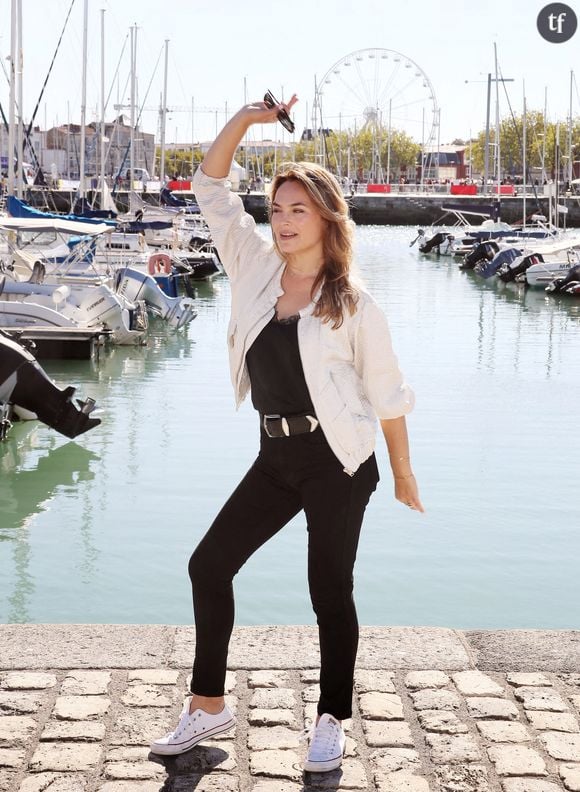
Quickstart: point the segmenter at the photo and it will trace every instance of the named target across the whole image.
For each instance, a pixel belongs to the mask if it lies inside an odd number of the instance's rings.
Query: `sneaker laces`
[[[318,750],[327,751],[336,744],[339,734],[340,726],[334,722],[328,720],[322,724],[313,724],[309,727],[303,730],[299,737],[299,742],[310,742],[309,750],[314,751]]]
[[[176,728],[173,732],[169,732],[166,736],[171,737],[175,739],[179,737],[182,733],[187,722],[193,717],[193,713],[189,713],[189,698],[185,704],[181,713],[179,722]]]

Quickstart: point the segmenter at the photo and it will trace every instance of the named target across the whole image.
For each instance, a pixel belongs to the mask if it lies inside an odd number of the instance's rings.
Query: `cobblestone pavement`
[[[341,770],[325,774],[303,773],[301,766],[306,746],[298,742],[301,730],[314,718],[318,695],[317,670],[293,668],[249,668],[227,671],[227,701],[238,717],[237,728],[178,757],[164,760],[149,755],[148,742],[174,726],[187,691],[187,670],[157,666],[136,668],[59,668],[0,670],[0,791],[7,792],[309,792],[316,790],[368,790],[374,792],[558,792],[580,792],[580,673],[559,671],[482,671],[474,667],[457,670],[364,667],[357,670],[354,717],[347,724],[347,753]]]

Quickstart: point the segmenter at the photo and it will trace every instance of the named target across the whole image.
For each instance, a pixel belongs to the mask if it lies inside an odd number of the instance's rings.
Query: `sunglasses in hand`
[[[295,125],[290,118],[287,112],[283,109],[280,109],[277,115],[278,120],[287,131],[291,133],[295,132]],[[273,108],[279,104],[278,100],[273,95],[270,91],[267,91],[263,100],[268,108]]]

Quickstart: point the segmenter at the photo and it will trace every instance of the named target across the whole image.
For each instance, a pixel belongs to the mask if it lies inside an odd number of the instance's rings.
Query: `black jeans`
[[[229,640],[234,622],[233,578],[249,557],[303,508],[306,516],[308,531],[308,575],[310,595],[319,628],[321,660],[319,714],[328,713],[341,720],[351,717],[354,667],[358,645],[358,622],[353,596],[353,570],[364,511],[379,478],[374,454],[360,466],[354,476],[349,476],[331,450],[321,430],[311,433],[279,438],[268,438],[262,430],[259,456],[224,506],[191,557],[189,564],[196,628],[196,645],[191,690],[195,695],[223,696]]]

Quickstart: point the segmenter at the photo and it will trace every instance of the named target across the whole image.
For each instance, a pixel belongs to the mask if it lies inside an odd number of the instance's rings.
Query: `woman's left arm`
[[[425,511],[420,499],[416,480],[412,471],[405,415],[391,419],[381,419],[380,423],[387,447],[394,480],[395,498],[412,509],[423,513]]]

